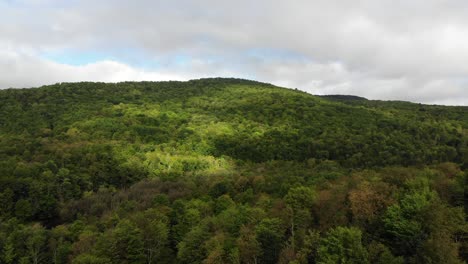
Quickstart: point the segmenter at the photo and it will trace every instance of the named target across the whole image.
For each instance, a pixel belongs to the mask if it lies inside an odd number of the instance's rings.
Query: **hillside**
[[[346,259],[347,263],[460,263],[468,258],[465,213],[468,206],[466,193],[468,172],[468,107],[431,106],[404,102],[374,101],[352,96],[314,96],[304,92],[247,80],[214,78],[182,82],[64,83],[37,88],[0,90],[0,240],[0,263],[306,263],[336,263],[340,259]]]

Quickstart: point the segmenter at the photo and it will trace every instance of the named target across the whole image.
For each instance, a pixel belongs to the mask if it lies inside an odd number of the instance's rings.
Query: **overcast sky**
[[[409,100],[415,102],[460,105],[468,105],[468,1],[434,0],[322,0],[252,0],[248,1],[196,0],[0,0],[0,88],[37,86],[59,82],[84,81],[101,81],[112,82],[130,80],[183,80],[205,77],[237,77],[257,80],[307,91],[313,94],[354,94],[372,99]]]

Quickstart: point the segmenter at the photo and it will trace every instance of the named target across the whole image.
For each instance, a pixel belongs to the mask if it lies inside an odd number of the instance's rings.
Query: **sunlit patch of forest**
[[[468,226],[466,220],[468,209],[468,107],[432,106],[405,102],[373,101],[357,97],[337,96],[319,97],[303,92],[252,81],[237,79],[214,78],[180,82],[64,83],[37,88],[0,90],[0,263],[71,263],[75,264],[108,263],[347,263],[464,263],[468,258]]]

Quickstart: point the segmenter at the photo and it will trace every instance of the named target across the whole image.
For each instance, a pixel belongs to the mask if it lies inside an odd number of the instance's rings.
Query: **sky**
[[[257,80],[281,86],[303,90],[313,94],[348,94],[383,100],[403,100],[431,104],[468,105],[468,1],[464,0],[268,0],[169,0],[0,0],[0,88],[27,88],[60,82],[97,81],[111,82],[132,81],[186,80],[208,77],[233,77]]]

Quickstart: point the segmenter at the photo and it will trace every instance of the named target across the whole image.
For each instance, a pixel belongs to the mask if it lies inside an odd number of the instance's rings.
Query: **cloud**
[[[9,86],[21,87],[46,83],[56,80],[131,80],[176,78],[180,79],[222,75],[250,78],[301,89],[317,94],[332,93],[354,94],[376,99],[396,99],[420,102],[468,105],[468,16],[468,2],[460,0],[445,1],[435,0],[394,1],[388,0],[373,1],[303,0],[281,1],[277,0],[239,1],[192,0],[160,1],[141,0],[137,1],[110,0],[98,1],[83,0],[78,1],[39,0],[0,1],[0,48],[5,47],[0,55],[0,66],[7,77],[0,77],[0,87]],[[101,60],[73,66],[54,62],[40,56],[49,52],[98,53],[108,54],[112,61]],[[146,68],[147,61],[157,62],[158,67]],[[38,74],[35,66],[53,70]],[[136,56],[127,50],[138,51]],[[4,67],[13,63],[16,67]]]
[[[59,63],[44,59],[39,58],[33,55],[11,51],[0,51],[0,72],[6,73],[0,79],[0,88],[31,87],[62,82],[98,81],[103,82],[118,82],[131,80],[136,81],[152,80],[156,81],[173,80],[186,80],[198,78],[211,77],[203,72],[215,72],[217,76],[227,77],[236,75],[236,73],[229,72],[219,68],[215,70],[215,65],[201,61],[192,61],[188,64],[185,64],[177,69],[161,69],[157,71],[134,67],[120,62],[109,60],[104,60],[82,65],[71,65]],[[21,86],[17,85],[21,82]]]

